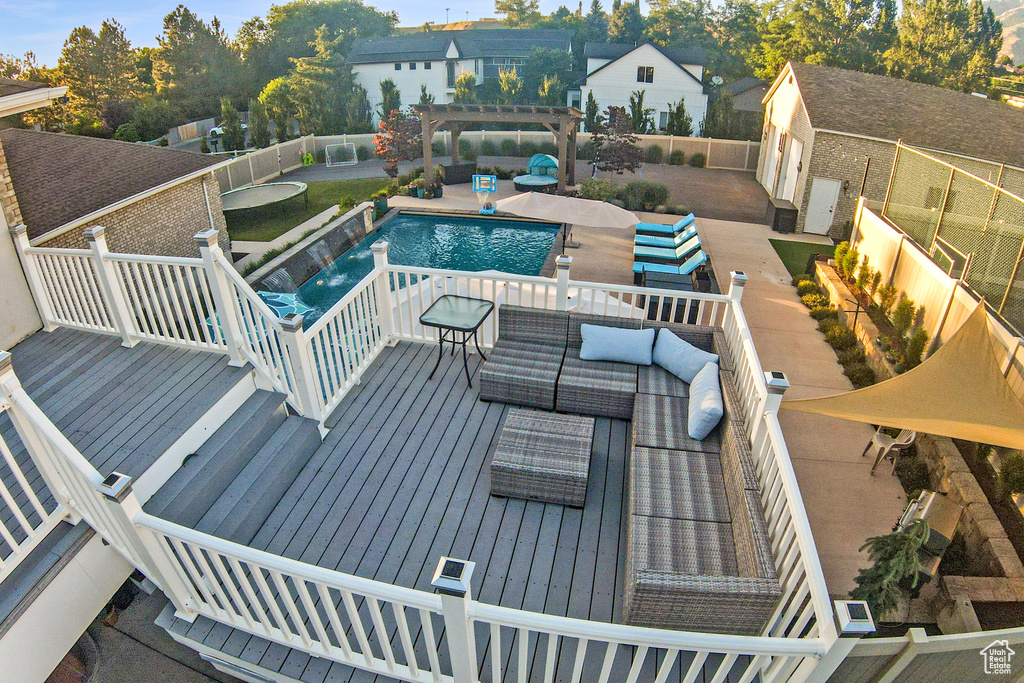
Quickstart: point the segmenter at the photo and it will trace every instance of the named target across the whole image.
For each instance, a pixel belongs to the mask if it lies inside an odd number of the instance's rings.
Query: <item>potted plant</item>
[[[374,208],[379,215],[384,215],[388,210],[388,198],[389,194],[386,189],[381,189],[372,195],[374,206]]]
[[[425,197],[426,184],[424,180],[421,178],[414,181],[414,183],[416,196],[421,199]]]
[[[441,198],[443,195],[443,185],[439,180],[433,184],[432,189],[434,198]]]
[[[433,199],[435,195],[434,194],[434,190],[429,187],[424,189],[424,195],[423,195],[425,199]]]

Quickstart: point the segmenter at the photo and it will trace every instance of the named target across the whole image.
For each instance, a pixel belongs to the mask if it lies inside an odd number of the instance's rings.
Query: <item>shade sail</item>
[[[496,204],[496,209],[524,217],[582,226],[628,229],[636,225],[639,220],[635,214],[607,202],[533,192],[527,192],[500,200]]]
[[[1003,377],[988,328],[987,314],[982,302],[949,341],[917,367],[889,380],[858,390],[826,397],[783,401],[782,408],[802,412],[823,415],[894,428],[902,429],[1024,450],[1024,407]]]

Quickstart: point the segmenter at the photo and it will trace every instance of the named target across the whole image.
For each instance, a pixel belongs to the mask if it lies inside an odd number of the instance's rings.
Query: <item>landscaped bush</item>
[[[407,185],[417,178],[423,175],[424,171],[424,166],[418,166],[409,172],[401,175],[397,179],[398,186]]]
[[[436,156],[443,156],[447,155],[447,144],[443,141],[434,141],[431,145],[432,154]]]
[[[878,287],[878,294],[879,306],[885,316],[889,315],[897,299],[898,291],[893,285],[885,284]]]
[[[659,205],[654,208],[654,212],[660,214],[667,214],[668,212],[668,207],[664,205]]]
[[[905,336],[913,324],[915,318],[916,306],[912,299],[903,296],[893,310],[890,319],[897,334],[901,339]]]
[[[690,214],[692,210],[688,207],[683,205],[668,206],[668,213],[676,215],[685,216]]]
[[[356,148],[357,161],[364,161],[369,159],[371,155],[370,149],[365,146],[360,146]]]
[[[615,198],[617,199],[612,199],[608,202],[620,208],[625,208],[625,204],[622,200]]]
[[[463,161],[467,161],[470,162],[475,161],[477,155],[469,141],[465,139],[459,139],[459,154]]]
[[[842,325],[837,325],[825,332],[826,342],[836,350],[848,349],[854,347],[858,342],[856,335],[852,330]]]
[[[848,377],[855,388],[858,389],[874,384],[876,380],[875,372],[870,366],[863,362],[848,365],[844,367],[844,374]]]
[[[821,293],[821,290],[815,282],[811,280],[806,280],[797,284],[797,292],[800,297],[810,293]]]
[[[669,165],[686,165],[686,155],[684,151],[680,150],[673,150],[669,156],[668,161]]]
[[[827,318],[838,319],[838,312],[835,308],[829,307],[819,307],[811,309],[810,314],[813,319],[820,321]]]
[[[706,155],[702,153],[695,153],[688,158],[688,163],[691,167],[702,168],[706,167]]]
[[[818,328],[822,333],[826,333],[836,327],[842,327],[837,318],[826,317],[819,320],[818,323]]]
[[[907,342],[903,355],[903,366],[905,370],[909,370],[917,366],[921,363],[929,338],[928,332],[922,328],[918,328],[910,337]]]
[[[540,152],[539,146],[535,143],[529,141],[525,141],[519,147],[519,155],[525,157],[530,157]]]
[[[616,192],[614,187],[610,181],[601,179],[587,178],[580,185],[580,196],[586,199],[602,201],[607,201],[615,197]]]
[[[810,309],[822,307],[826,307],[830,305],[830,301],[828,297],[819,293],[812,293],[801,296],[801,301],[806,307]]]
[[[842,264],[846,254],[849,250],[850,246],[848,241],[843,241],[836,245],[833,253],[833,257],[837,265],[837,269],[841,270],[841,264]]]
[[[496,156],[498,152],[498,147],[493,141],[489,140],[482,140],[480,147],[480,154],[483,156]]]
[[[617,197],[623,201],[627,209],[631,211],[650,211],[659,204],[666,204],[669,198],[669,190],[667,186],[649,181],[638,180],[629,182],[618,190]]]
[[[802,282],[812,280],[812,278],[809,274],[803,273],[805,274],[798,274],[793,277],[791,282],[794,287],[798,286]]]
[[[556,144],[551,141],[546,141],[541,143],[537,147],[538,151],[537,153],[547,154],[552,155],[557,157],[558,153],[558,149]]]
[[[517,156],[518,152],[516,142],[515,140],[506,138],[502,140],[500,147],[502,156]]]
[[[645,162],[649,163],[658,164],[662,163],[664,157],[664,153],[661,147],[657,145],[653,145],[645,150]]]
[[[837,353],[839,363],[845,367],[848,366],[866,362],[866,355],[864,349],[859,346],[842,350]]]
[[[355,207],[356,203],[354,199],[349,195],[342,195],[339,200],[339,207],[340,213],[344,213],[350,210]]]
[[[1012,495],[1018,493],[1024,493],[1024,458],[1019,454],[1014,454],[1002,460],[999,470],[999,480],[1000,486],[1004,493],[1008,495]]]

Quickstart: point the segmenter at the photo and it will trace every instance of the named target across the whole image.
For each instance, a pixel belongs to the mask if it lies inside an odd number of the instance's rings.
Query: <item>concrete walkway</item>
[[[874,431],[869,425],[782,410],[780,420],[804,500],[829,591],[835,596],[844,595],[855,586],[853,580],[859,569],[867,565],[867,556],[858,549],[869,536],[888,533],[905,506],[905,496],[897,479],[889,475],[887,466],[880,468],[875,476],[870,476],[871,458],[860,456]],[[730,271],[741,270],[750,278],[743,294],[743,306],[761,362],[766,371],[785,371],[791,384],[785,398],[808,398],[852,390],[831,348],[827,345],[790,284],[790,276],[769,242],[769,238],[814,241],[814,236],[773,234],[766,226],[704,219],[698,221],[698,227],[723,292],[728,288]]]

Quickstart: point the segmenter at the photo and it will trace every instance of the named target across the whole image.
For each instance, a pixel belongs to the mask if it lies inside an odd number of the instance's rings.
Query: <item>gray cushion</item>
[[[681,339],[670,330],[666,329],[660,329],[654,344],[653,361],[686,382],[691,383],[699,371],[708,363],[717,363],[718,355],[704,351]]]
[[[579,354],[580,359],[592,361],[611,361],[646,366],[651,364],[655,334],[655,330],[635,330],[599,325],[581,324],[582,345]]]
[[[717,426],[724,413],[723,400],[718,376],[719,366],[714,363],[708,363],[700,370],[689,386],[689,398],[687,424],[687,433],[692,439],[702,440]]]

